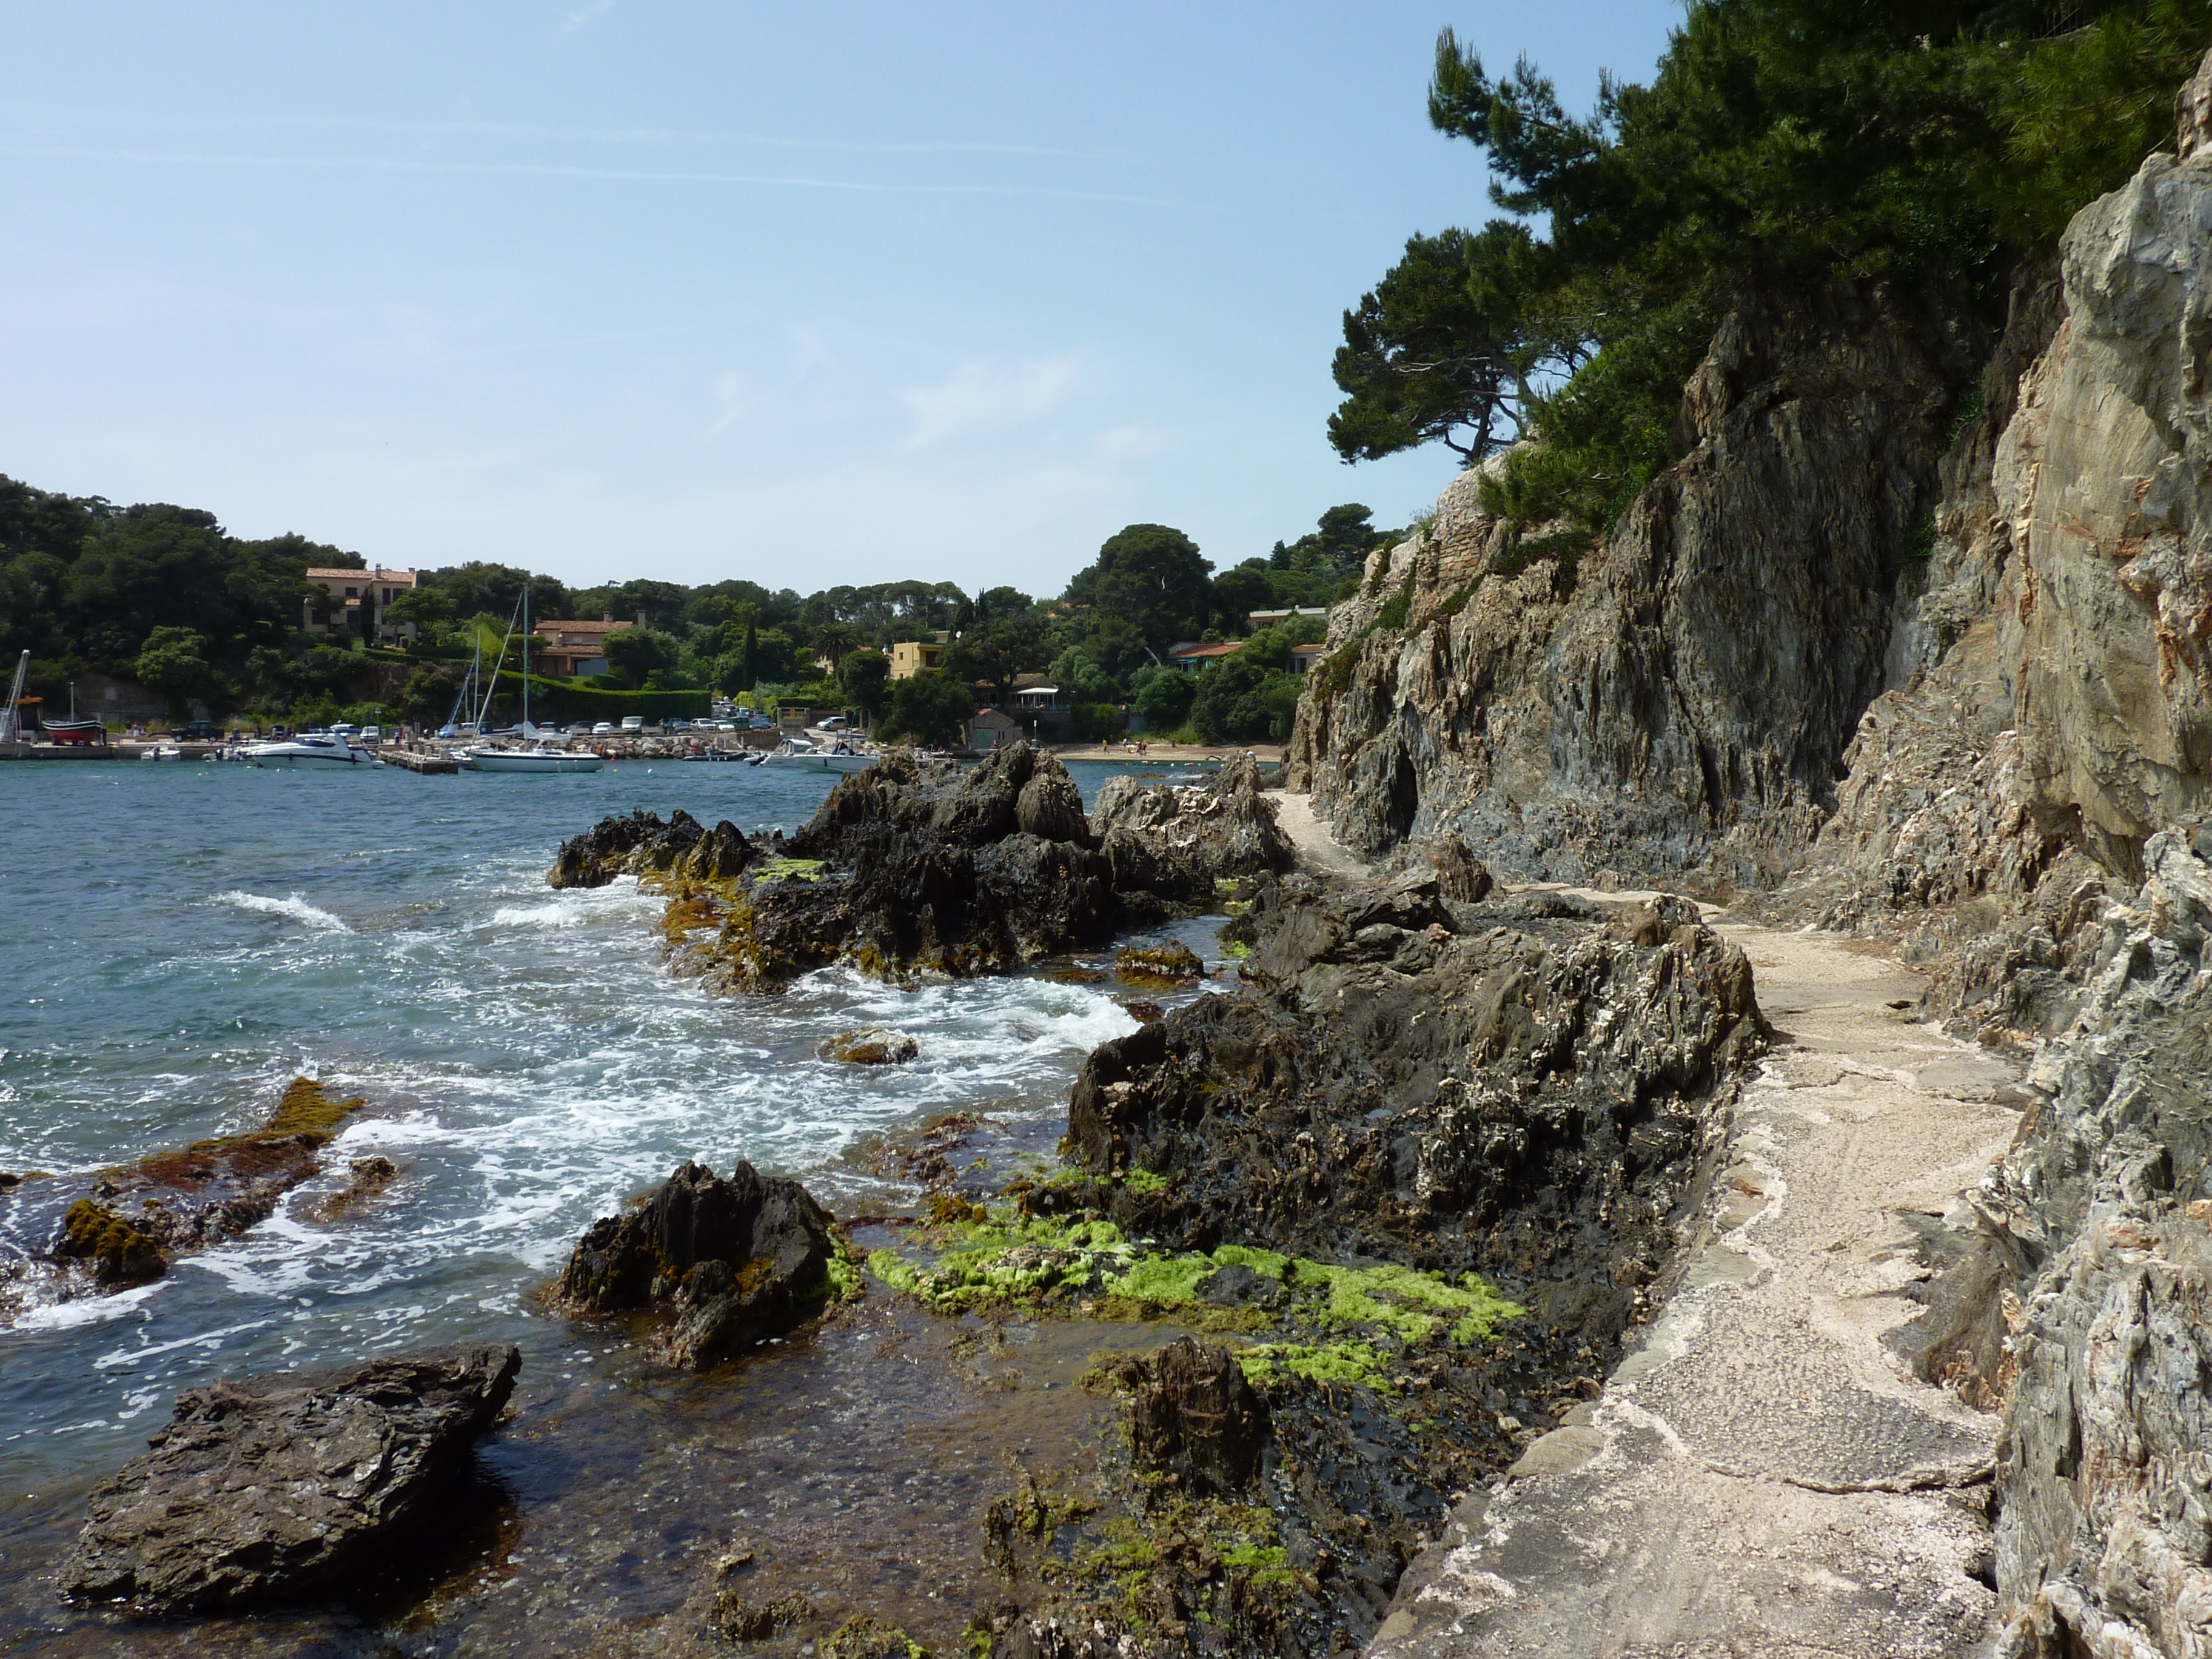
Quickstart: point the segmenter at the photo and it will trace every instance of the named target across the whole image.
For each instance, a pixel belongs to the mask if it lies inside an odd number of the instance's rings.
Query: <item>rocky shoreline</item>
[[[1308,683],[1288,764],[1311,814],[1279,816],[1248,763],[1190,789],[1115,784],[1088,816],[1060,763],[1019,744],[968,771],[896,756],[841,781],[811,823],[765,843],[681,816],[612,818],[563,846],[550,880],[657,892],[670,970],[750,995],[832,966],[899,987],[1021,971],[1107,981],[1098,953],[1176,918],[1222,916],[1231,979],[1152,939],[1118,967],[1145,1023],[1093,1052],[1072,1090],[1060,1158],[1007,1157],[982,1115],[938,1121],[880,1153],[912,1183],[910,1209],[835,1220],[793,1182],[691,1165],[583,1238],[548,1304],[598,1348],[478,1446],[530,1526],[506,1540],[462,1524],[390,1603],[161,1627],[88,1612],[53,1650],[246,1650],[271,1631],[336,1651],[444,1652],[456,1630],[520,1650],[998,1656],[1000,1659],[1780,1650],[2051,1658],[2199,1653],[2212,1577],[2206,1485],[2212,963],[2212,407],[2202,369],[2212,258],[2212,57],[2181,96],[2179,140],[2019,270],[2004,334],[1988,353],[1879,284],[1842,285],[1815,306],[1744,296],[1686,389],[1677,456],[1602,539],[1535,558],[1474,471],[1407,543],[1376,554]],[[167,1571],[127,1531],[132,1481],[103,1494],[76,1583],[125,1602]],[[120,1283],[149,1261],[114,1217],[82,1216],[61,1252]],[[851,1058],[911,1064],[894,1030],[852,1032]],[[190,1588],[143,1597],[150,1611],[222,1601]],[[179,1401],[176,1444],[220,1401]]]

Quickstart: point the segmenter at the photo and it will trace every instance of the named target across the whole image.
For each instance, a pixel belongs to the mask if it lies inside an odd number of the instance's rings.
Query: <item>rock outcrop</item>
[[[642,812],[607,820],[564,845],[548,878],[554,886],[599,885],[627,873],[671,899],[663,923],[674,965],[726,990],[773,989],[810,970],[840,963],[896,981],[930,974],[957,977],[1015,970],[1051,955],[1102,945],[1117,929],[1213,904],[1221,878],[1289,866],[1292,857],[1248,759],[1200,789],[1111,789],[1096,835],[1073,781],[1055,757],[1016,743],[969,769],[896,752],[839,781],[812,819],[793,837],[752,843],[726,823],[708,832],[681,811],[666,823]]]
[[[1261,789],[1256,763],[1249,756],[1237,756],[1203,784],[1190,786],[1150,783],[1129,775],[1109,779],[1101,789],[1090,824],[1112,867],[1114,885],[1127,907],[1150,894],[1166,904],[1211,903],[1219,883],[1292,868],[1296,852]]]
[[[179,1395],[170,1423],[150,1440],[151,1450],[94,1489],[91,1516],[63,1571],[64,1588],[73,1597],[153,1615],[231,1609],[340,1587],[392,1549],[419,1550],[441,1522],[441,1501],[475,1442],[507,1402],[522,1358],[514,1346],[443,1347],[323,1372],[287,1372],[220,1382]]]
[[[1267,1404],[1247,1381],[1230,1351],[1183,1337],[1164,1347],[1146,1364],[1131,1406],[1132,1449],[1139,1467],[1174,1476],[1183,1491],[1195,1498],[1248,1489],[1260,1472],[1262,1450],[1269,1437]]]
[[[1642,493],[1599,548],[1559,526],[1516,533],[1486,511],[1480,469],[1448,488],[1423,533],[1370,559],[1359,595],[1331,611],[1328,654],[1311,672],[1288,754],[1288,787],[1308,789],[1342,842],[1367,854],[1455,831],[1494,866],[1527,878],[1589,880],[1610,871],[1761,885],[1788,866],[1833,805],[1837,757],[1883,682],[1897,576],[1910,557],[1915,522],[1933,502],[1944,418],[1966,370],[1962,339],[1883,290],[1837,289],[1813,306],[1750,301],[1724,321],[1685,393],[1677,462]]]
[[[2007,1411],[1998,1474],[1997,1576],[2009,1654],[2052,1659],[2079,1653],[2190,1655],[2203,1644],[2212,1595],[2212,1540],[2205,1515],[2212,1409],[2212,1129],[2204,1106],[2212,1060],[2212,868],[2171,836],[2153,836],[2142,848],[2146,880],[2132,904],[2104,906],[2084,1008],[2063,1039],[2045,1048],[2027,1078],[2033,1101],[2018,1141],[1975,1196],[1996,1261],[2027,1260],[2021,1296],[2002,1277],[1985,1306],[2000,1341],[1988,1346]]]
[[[1099,1175],[1136,1170],[1167,1179],[1120,1188],[1113,1209],[1121,1224],[1199,1249],[1231,1242],[1328,1260],[1382,1259],[1433,1270],[1476,1271],[1605,1346],[1620,1333],[1674,1248],[1669,1227],[1724,1133],[1735,1072],[1762,1041],[1747,961],[1701,926],[1686,903],[1638,933],[1607,927],[1596,908],[1557,894],[1449,907],[1426,872],[1337,896],[1292,895],[1273,908],[1238,995],[1204,998],[1093,1052],[1070,1103],[1069,1146],[1079,1164]]]
[[[324,1150],[365,1102],[361,1097],[337,1097],[313,1079],[295,1079],[264,1122],[237,1133],[210,1138],[78,1177],[10,1182],[0,1191],[12,1231],[51,1237],[47,1259],[27,1268],[45,1275],[54,1295],[116,1291],[161,1277],[175,1258],[236,1237],[270,1217],[284,1194],[319,1173]]]
[[[795,1182],[763,1176],[742,1160],[726,1182],[698,1164],[686,1163],[641,1205],[594,1222],[579,1242],[554,1291],[558,1301],[577,1312],[599,1314],[650,1309],[664,1319],[654,1346],[670,1364],[701,1370],[791,1328],[821,1310],[835,1292],[832,1273],[840,1249],[830,1216]]]

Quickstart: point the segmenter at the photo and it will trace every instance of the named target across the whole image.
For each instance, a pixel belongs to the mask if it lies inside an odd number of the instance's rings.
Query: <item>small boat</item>
[[[142,750],[138,757],[140,760],[148,762],[167,761],[179,761],[186,758],[182,746],[173,744],[155,743]]]
[[[299,769],[331,769],[375,764],[373,755],[350,747],[343,736],[325,732],[309,732],[290,739],[245,744],[240,757],[256,766]]]

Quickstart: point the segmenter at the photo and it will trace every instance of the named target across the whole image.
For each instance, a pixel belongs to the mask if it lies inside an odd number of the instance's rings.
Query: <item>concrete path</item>
[[[1917,975],[1851,940],[1732,926],[1708,918],[1750,954],[1762,1009],[1785,1036],[1745,1094],[1721,1201],[1682,1285],[1596,1401],[1534,1443],[1505,1481],[1462,1503],[1441,1541],[1415,1561],[1370,1653],[1380,1659],[1528,1655],[1555,1659],[1929,1658],[1984,1652],[1990,1643],[1993,1599],[1984,1499],[1995,1422],[1911,1377],[1878,1339],[1917,1310],[1898,1290],[1919,1275],[1908,1214],[1966,1223],[1960,1196],[2010,1138],[2015,1115],[1995,1101],[2013,1070],[1899,1012],[1918,999]]]

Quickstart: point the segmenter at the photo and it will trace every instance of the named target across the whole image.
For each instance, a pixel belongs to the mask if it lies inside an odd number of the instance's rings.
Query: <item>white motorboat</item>
[[[167,761],[179,761],[185,758],[185,750],[179,744],[156,743],[141,750],[138,759],[149,762]]]
[[[351,748],[342,735],[310,732],[289,739],[244,744],[240,757],[253,765],[297,769],[333,769],[374,765],[374,758],[370,753]]]

